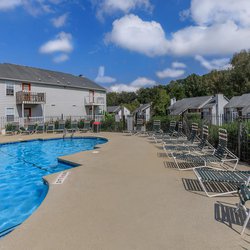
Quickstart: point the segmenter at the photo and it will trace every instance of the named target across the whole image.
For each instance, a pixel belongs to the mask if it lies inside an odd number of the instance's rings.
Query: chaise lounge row
[[[228,139],[227,132],[225,129],[220,128],[218,133],[219,139],[218,145],[215,149],[208,141],[209,135],[209,131],[208,126],[204,125],[203,124],[201,136],[198,136],[198,124],[194,123],[192,125],[191,131],[188,136],[185,136],[183,132],[182,122],[178,122],[178,127],[176,130],[176,122],[172,121],[168,132],[164,133],[160,131],[159,125],[149,133],[149,138],[153,139],[156,143],[162,143],[163,150],[169,158],[174,160],[177,170],[193,170],[203,190],[208,197],[222,196],[239,192],[240,201],[237,207],[237,212],[241,207],[246,214],[246,218],[241,233],[243,234],[248,222],[250,219],[250,213],[245,205],[246,201],[250,200],[250,189],[249,185],[250,181],[250,171],[242,171],[236,170],[239,160],[240,159],[227,148],[227,143]],[[229,183],[234,185],[236,189],[211,194],[206,188],[208,183]]]
[[[29,135],[27,134],[42,133],[60,133],[69,132],[74,133],[78,131],[79,132],[87,132],[91,130],[90,121],[85,121],[83,127],[79,127],[77,121],[72,121],[70,125],[70,128],[66,128],[65,125],[65,121],[58,121],[58,124],[57,129],[54,123],[46,123],[48,124],[41,123],[37,124],[31,123],[29,124],[25,127],[19,126],[19,123],[12,123],[7,125],[6,128],[5,135],[24,134]]]

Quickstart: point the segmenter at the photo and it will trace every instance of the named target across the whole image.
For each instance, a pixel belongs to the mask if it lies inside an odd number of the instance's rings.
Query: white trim
[[[5,107],[5,117],[7,117],[7,115],[11,115],[15,116],[15,108],[13,107]],[[7,114],[7,109],[13,109],[13,114]]]
[[[5,81],[5,96],[11,96],[9,97],[14,96],[15,96],[15,82],[9,81]],[[7,95],[7,88],[8,84],[9,86],[13,86],[13,95]]]

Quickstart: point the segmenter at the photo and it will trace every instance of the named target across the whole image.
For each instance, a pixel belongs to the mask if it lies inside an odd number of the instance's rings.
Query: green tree
[[[166,114],[166,110],[169,105],[170,101],[170,97],[165,89],[159,88],[155,88],[154,90],[155,92],[153,98],[152,106],[153,108],[153,112],[155,116],[159,115],[161,116]]]
[[[183,84],[186,97],[190,97],[201,96],[206,95],[206,91],[203,86],[202,81],[202,77],[198,75],[194,74],[192,74],[183,80]]]
[[[115,106],[119,105],[118,93],[114,92],[110,92],[108,93],[107,94],[107,106]]]
[[[135,100],[134,101],[130,103],[124,104],[124,106],[130,110],[132,112],[134,112],[136,108],[138,108],[140,105],[140,103],[137,99]]]
[[[235,95],[240,95],[245,93],[250,92],[250,51],[243,50],[241,52],[234,55],[231,61],[232,67],[230,80],[232,83],[232,88]]]
[[[183,84],[181,80],[176,80],[178,81],[171,81],[168,86],[167,89],[167,91],[172,99],[173,98],[175,97],[178,100],[185,98],[185,90]]]

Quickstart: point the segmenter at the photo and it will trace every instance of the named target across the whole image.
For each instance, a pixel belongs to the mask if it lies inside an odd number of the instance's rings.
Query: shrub
[[[13,127],[14,126],[10,123],[8,123],[5,127],[6,131],[12,131]]]
[[[54,123],[55,127],[55,129],[58,129],[59,127],[59,121],[57,119]]]
[[[84,127],[84,119],[80,119],[78,123],[78,127],[79,129],[83,129]]]
[[[66,119],[65,123],[65,127],[66,129],[70,129],[71,127],[71,119]]]

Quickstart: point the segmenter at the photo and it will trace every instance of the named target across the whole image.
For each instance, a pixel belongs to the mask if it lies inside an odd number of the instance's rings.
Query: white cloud
[[[96,82],[104,84],[107,83],[113,83],[117,80],[114,78],[109,76],[105,76],[105,68],[104,66],[100,66],[99,68],[97,77],[95,79]]]
[[[10,10],[20,6],[21,7],[29,13],[30,15],[35,16],[42,15],[40,14],[47,13],[52,13],[53,11],[52,5],[61,3],[64,0],[0,0],[0,11],[5,10]]]
[[[22,1],[22,5],[25,10],[31,15],[35,17],[45,13],[52,13],[53,11],[49,2],[48,4],[48,1],[44,0],[38,0],[34,1],[30,0],[20,0]]]
[[[166,54],[168,50],[168,42],[166,39],[164,31],[159,23],[152,21],[150,22],[144,21],[137,16],[132,14],[124,16],[120,19],[113,22],[113,28],[110,33],[106,34],[105,41],[107,43],[113,43],[123,48],[133,51],[135,51],[148,56],[158,56]]]
[[[196,58],[195,59],[200,62],[201,65],[205,68],[209,70],[215,70],[213,69],[221,70],[228,69],[232,67],[230,63],[230,58],[223,58],[219,59],[207,60],[203,57],[199,55],[198,55],[194,57]]]
[[[64,26],[65,25],[68,18],[68,13],[66,13],[56,18],[53,18],[51,21],[54,27],[59,28]]]
[[[133,81],[129,84],[116,84],[110,87],[109,90],[111,92],[120,92],[124,91],[129,92],[135,92],[141,88],[144,87],[151,87],[157,84],[156,83],[154,80],[149,79],[145,77],[139,77]]]
[[[231,54],[237,51],[250,48],[249,39],[250,41],[250,28],[241,28],[231,21],[221,24],[215,24],[211,26],[191,26],[184,29],[180,30],[173,34],[171,41],[171,53],[177,55],[194,55],[198,54],[203,55],[224,55]]]
[[[187,67],[186,64],[179,62],[174,62],[171,64],[172,68],[167,68],[161,71],[157,71],[156,73],[157,77],[162,78],[160,79],[167,78],[177,78],[183,76],[185,74],[185,70],[183,70]]]
[[[111,32],[106,35],[105,42],[112,43],[122,48],[149,56],[161,56],[170,54],[180,56],[211,55],[230,55],[243,49],[250,49],[250,0],[241,0],[237,1],[233,0],[192,0],[190,10],[185,12],[193,18],[194,24],[183,28],[169,34],[166,34],[160,23],[153,21],[145,21],[135,15],[130,14],[114,21]]]
[[[177,78],[184,75],[185,74],[185,70],[181,69],[174,69],[169,68],[165,69],[166,70],[156,72],[156,75],[160,78]]]
[[[216,23],[224,23],[230,20],[242,26],[248,26],[249,28],[250,22],[250,0],[236,0],[238,1],[232,0],[192,0],[190,10],[190,14],[195,22],[199,25],[210,25]]]
[[[133,81],[132,81],[130,85],[134,87],[140,88],[143,87],[151,87],[155,85],[157,83],[153,80],[149,79],[145,77],[138,77],[138,78]]]
[[[66,61],[69,60],[69,56],[66,54],[63,54],[59,55],[53,58],[53,61],[56,63],[61,63]]]
[[[21,5],[22,4],[22,0],[1,0],[0,3],[0,10],[8,10],[16,8],[16,7]]]
[[[179,62],[173,62],[172,64],[172,68],[186,68],[186,64]]]
[[[111,15],[117,12],[128,13],[131,11],[136,9],[137,8],[144,9],[150,11],[152,10],[152,5],[151,5],[149,0],[125,0],[127,1],[121,0],[92,0],[92,2],[97,8],[97,17],[101,20],[103,20],[103,16],[106,15]]]
[[[73,50],[72,36],[70,33],[60,32],[56,37],[56,39],[48,41],[43,45],[41,46],[39,51],[42,53],[49,54],[56,52],[60,52],[69,53]]]

